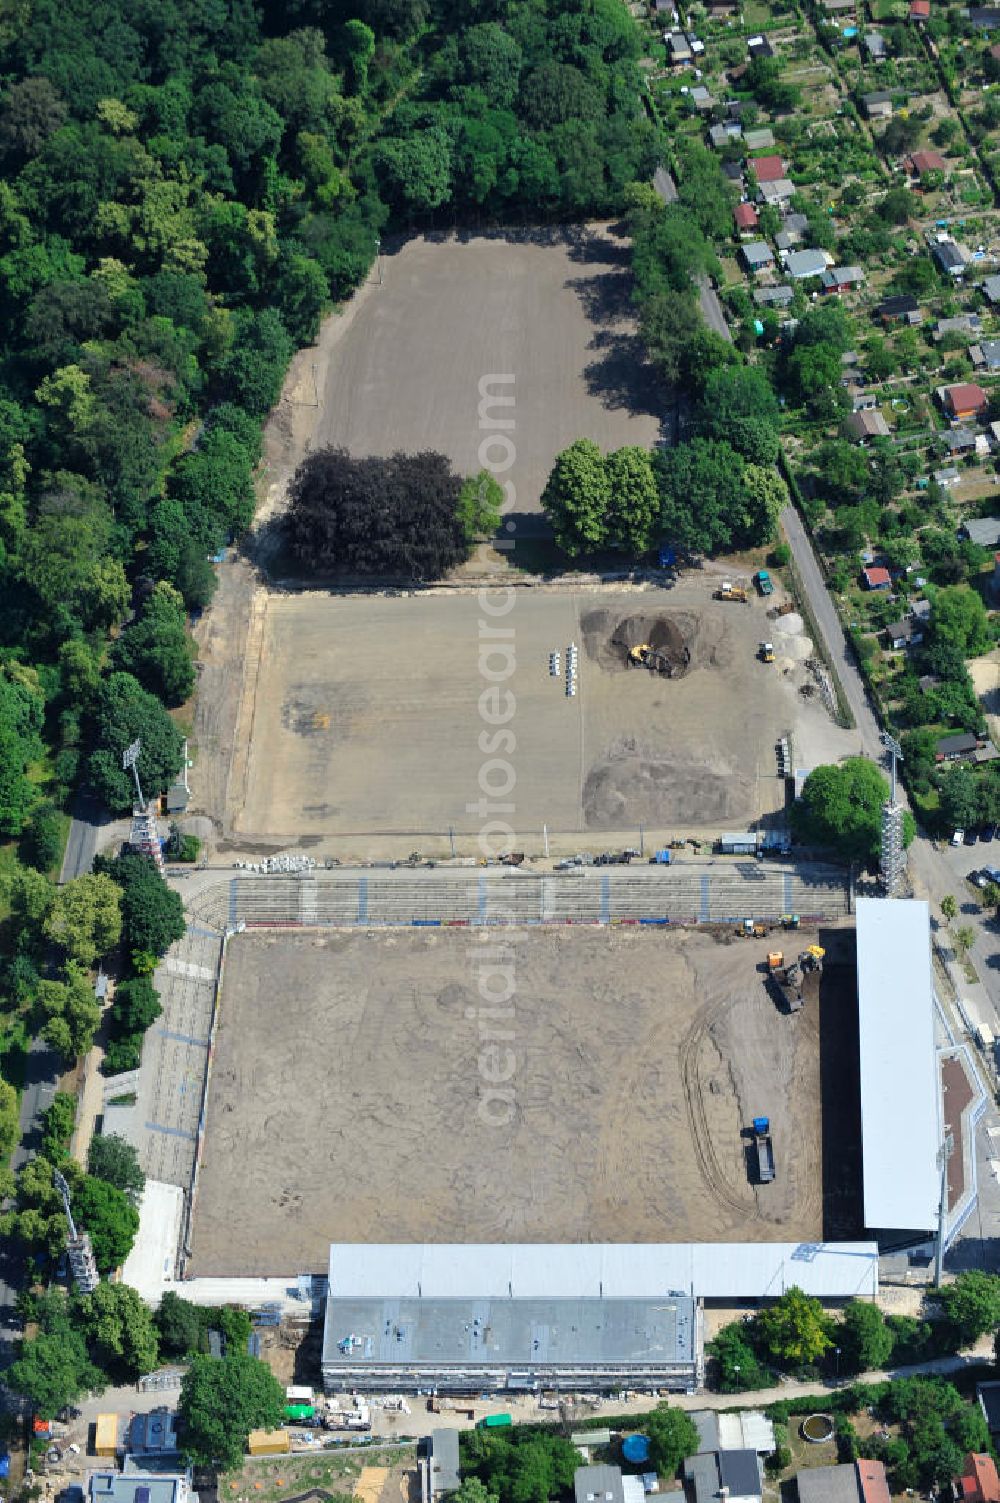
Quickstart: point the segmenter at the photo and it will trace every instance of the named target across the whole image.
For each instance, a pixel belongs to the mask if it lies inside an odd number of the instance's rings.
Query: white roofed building
[[[940,1152],[942,1139],[940,1094],[934,1031],[934,1012],[928,903],[916,900],[859,899],[856,906],[864,1219],[867,1231],[884,1242],[901,1244],[932,1232],[937,1227],[941,1190]]]

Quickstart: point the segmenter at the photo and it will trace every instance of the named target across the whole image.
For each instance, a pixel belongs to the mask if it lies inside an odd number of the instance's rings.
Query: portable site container
[[[115,1457],[117,1449],[118,1435],[118,1416],[114,1412],[97,1415],[95,1426],[94,1455],[106,1459]]]
[[[290,1439],[286,1430],[251,1430],[248,1437],[248,1452],[251,1456],[287,1454],[290,1450]]]

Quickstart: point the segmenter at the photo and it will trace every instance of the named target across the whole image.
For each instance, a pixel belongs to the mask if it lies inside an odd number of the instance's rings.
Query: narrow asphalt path
[[[850,651],[847,639],[825,582],[817,559],[798,512],[790,505],[782,511],[779,519],[789,544],[807,602],[817,623],[826,648],[855,719],[864,753],[879,761],[883,757],[878,723]]]
[[[703,317],[712,330],[732,343],[732,335],[724,314],[721,303],[707,275],[702,272],[695,280],[699,293],[699,301]],[[676,202],[678,197],[676,186],[671,175],[663,166],[658,166],[654,174],[653,186],[664,202],[668,204]]]
[[[41,1136],[41,1118],[55,1094],[62,1069],[61,1057],[39,1037],[29,1047],[19,1109],[20,1141],[12,1156],[11,1166],[16,1172],[38,1149]],[[59,880],[62,884],[90,871],[101,831],[109,822],[108,814],[97,800],[80,792],[74,801],[73,816]],[[7,1247],[0,1251],[0,1371],[12,1360],[14,1343],[20,1333],[14,1308],[18,1290],[23,1280],[23,1267]]]

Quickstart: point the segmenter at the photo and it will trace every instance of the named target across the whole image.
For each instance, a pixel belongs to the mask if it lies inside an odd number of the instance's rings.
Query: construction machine
[[[784,914],[781,918],[781,925],[786,930],[797,930],[800,925],[800,919],[798,914]]]
[[[717,600],[749,604],[749,595],[747,590],[744,586],[733,583],[727,580],[722,582],[719,588],[715,590],[713,598]]]
[[[758,656],[761,662],[772,665],[775,661],[775,650],[772,642],[761,642],[758,651]]]
[[[668,676],[672,675],[673,665],[668,657],[654,648],[649,644],[639,644],[629,650],[628,659],[629,666],[641,666]]]
[[[767,926],[761,922],[751,918],[747,918],[742,921],[740,928],[737,932],[746,937],[764,937],[768,932]]]

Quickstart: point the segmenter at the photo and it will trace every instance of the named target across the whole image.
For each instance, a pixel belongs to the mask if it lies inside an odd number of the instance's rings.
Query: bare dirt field
[[[817,698],[805,700],[807,643],[774,632],[759,600],[746,607],[712,601],[713,577],[693,574],[670,589],[588,594],[542,589],[519,591],[507,616],[489,621],[474,593],[355,597],[260,594],[244,670],[244,709],[224,825],[234,840],[283,842],[353,836],[359,856],[369,855],[362,836],[475,836],[484,825],[482,776],[516,833],[601,831],[739,829],[784,807],[784,784],[776,775],[775,740],[799,726],[812,728],[814,743],[833,727]],[[627,646],[644,639],[669,648],[672,677],[626,666]],[[501,689],[515,696],[505,737],[483,719],[481,695]],[[503,654],[481,659],[480,624],[511,631],[512,670]],[[565,693],[566,651],[572,641],[579,646],[577,694]],[[756,660],[757,639],[773,634],[779,661],[767,667]],[[515,784],[505,793],[510,774],[482,768],[499,755],[513,770]],[[560,674],[550,675],[549,654],[561,653]]]
[[[706,933],[578,929],[239,935],[229,946],[194,1223],[191,1274],[278,1274],[325,1267],[329,1241],[499,1241],[816,1240],[823,1232],[820,1023],[833,1034],[852,1001],[835,968],[826,974],[820,1000],[792,1017],[779,1011],[759,970],[767,943],[720,939]],[[744,1134],[753,1114],[771,1117],[778,1174],[773,1185],[755,1187]],[[484,986],[500,995],[514,987],[500,1020],[483,1000]]]
[[[491,424],[480,425],[480,379],[492,375],[513,375],[513,409],[493,409],[515,425],[508,430],[517,458],[505,476],[517,491],[512,512],[538,512],[540,495],[557,452],[584,435],[608,449],[626,444],[653,445],[673,407],[644,358],[632,310],[628,242],[608,226],[594,225],[475,235],[418,236],[388,248],[382,259],[382,283],[373,277],[343,311],[326,321],[317,346],[298,355],[267,435],[272,489],[278,491],[308,450],[334,444],[361,455],[432,449],[445,453],[463,475],[480,470],[479,446]]]

